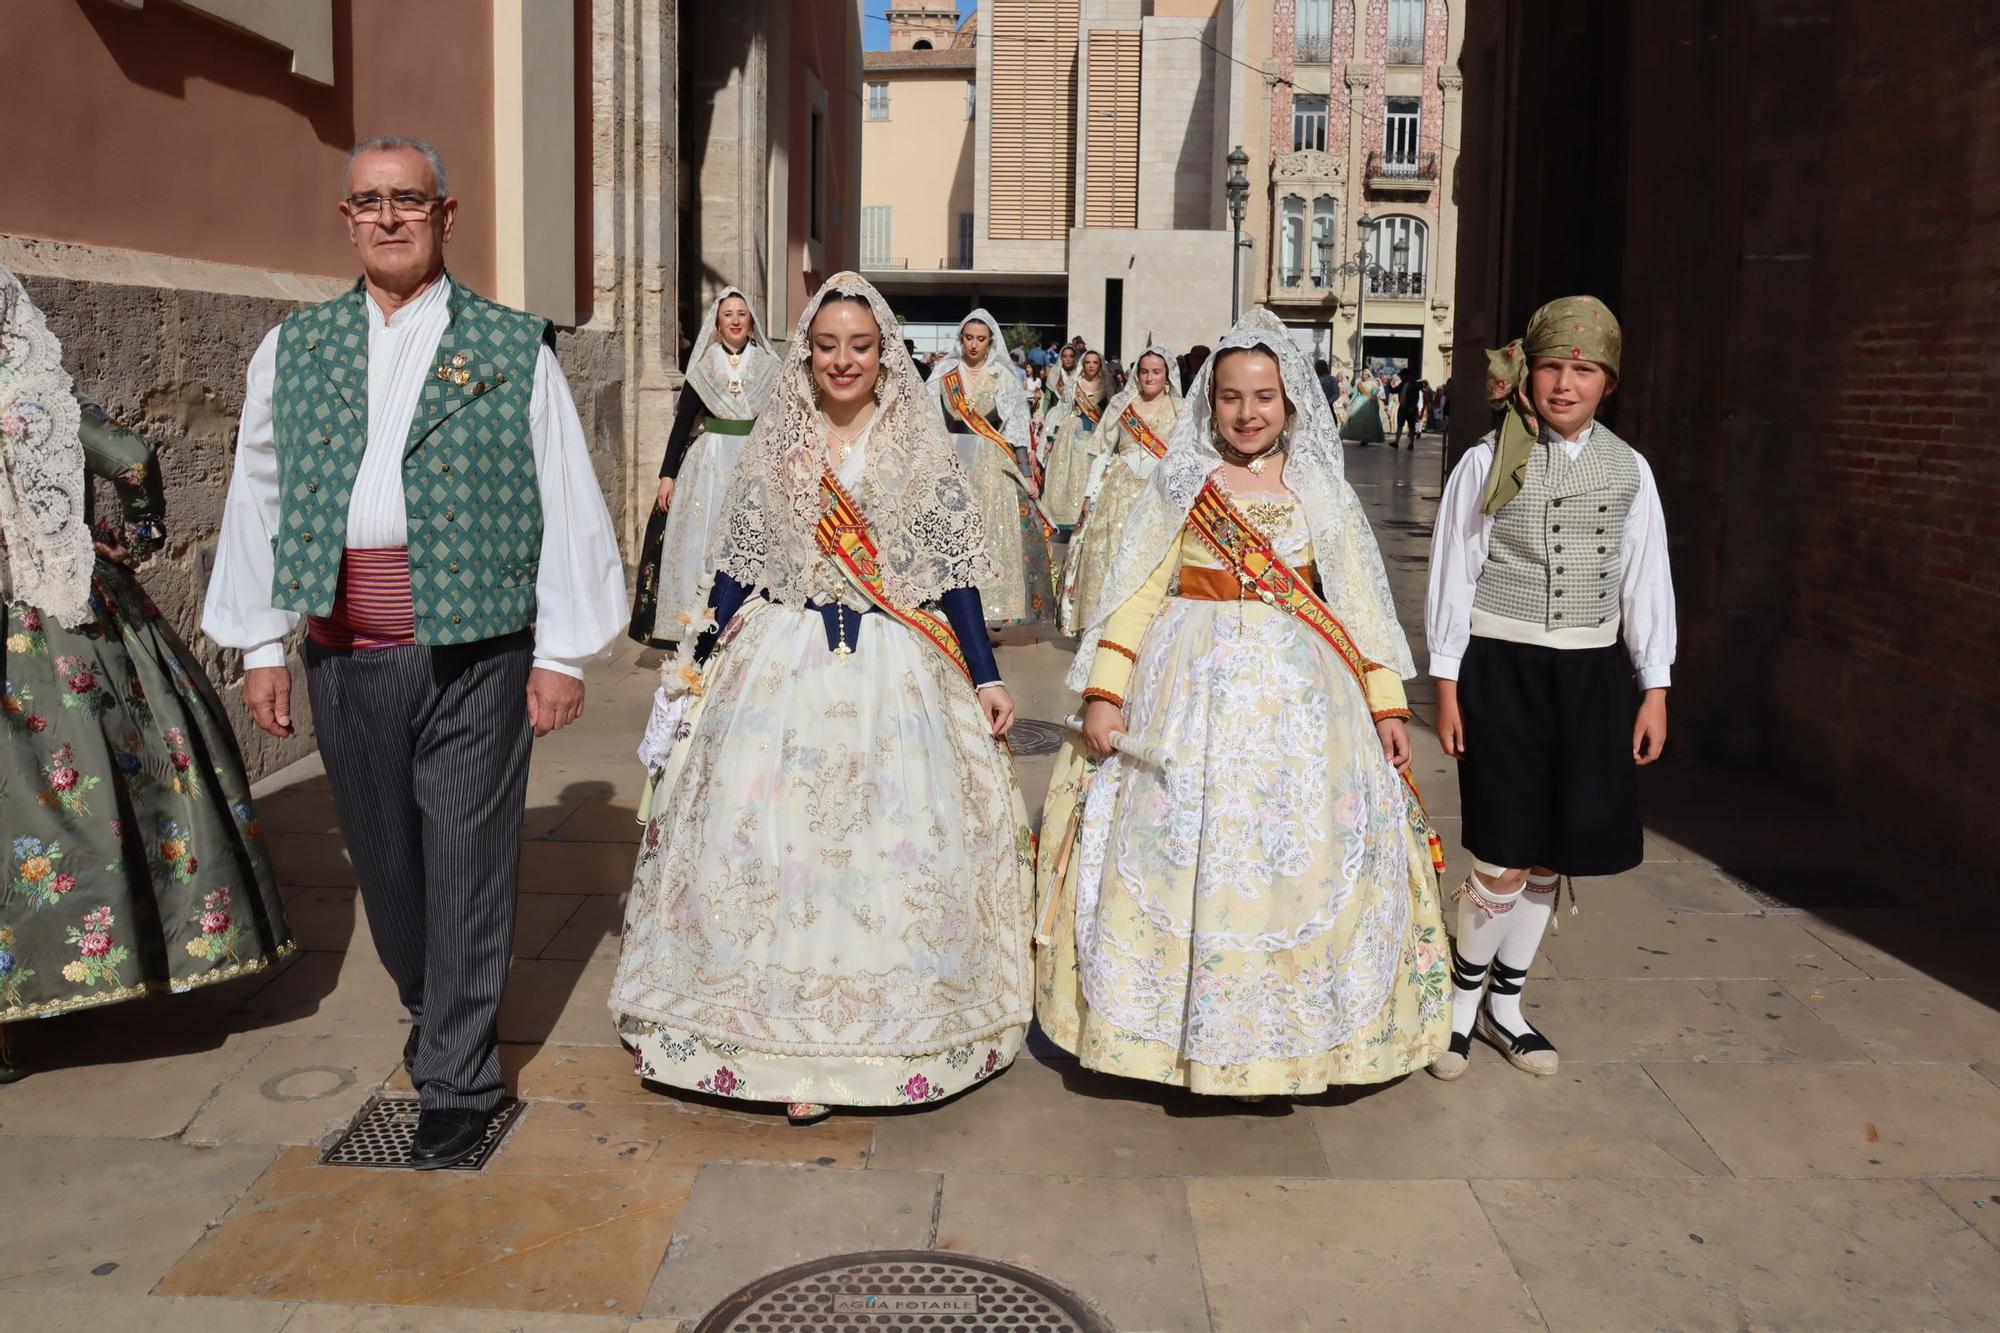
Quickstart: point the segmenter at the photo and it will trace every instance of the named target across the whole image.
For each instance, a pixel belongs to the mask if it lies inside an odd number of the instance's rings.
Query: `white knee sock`
[[[1524,975],[1534,960],[1544,933],[1554,913],[1559,886],[1558,876],[1531,876],[1513,911],[1505,916],[1506,932],[1496,950],[1496,959],[1510,973]],[[1485,1001],[1495,1021],[1511,1035],[1522,1035],[1532,1029],[1522,1016],[1519,983],[1512,987],[1490,991]]]
[[[1487,969],[1509,935],[1524,890],[1496,892],[1471,875],[1457,893],[1460,898],[1454,952],[1453,1033],[1462,1037],[1470,1033],[1485,984]]]

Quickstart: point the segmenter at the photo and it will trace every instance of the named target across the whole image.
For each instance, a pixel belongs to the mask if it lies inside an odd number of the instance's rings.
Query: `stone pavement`
[[[483,1174],[321,1168],[314,1156],[374,1090],[397,1087],[403,1018],[371,946],[317,761],[299,763],[263,785],[261,805],[305,950],[280,971],[230,987],[56,1019],[19,1033],[38,1074],[0,1093],[0,1329],[285,1333],[675,1330],[754,1277],[806,1258],[870,1248],[958,1249],[1021,1264],[1083,1293],[1124,1333],[1146,1330],[1886,1328],[1990,1326],[2000,1301],[2000,983],[1988,931],[1931,906],[1921,837],[1887,848],[1756,782],[1670,767],[1649,774],[1648,862],[1630,875],[1580,884],[1581,915],[1563,917],[1525,998],[1565,1056],[1558,1078],[1525,1077],[1479,1046],[1469,1075],[1246,1108],[1086,1074],[1043,1045],[992,1084],[934,1109],[836,1117],[816,1126],[640,1086],[604,1009],[637,831],[635,745],[650,677],[630,653],[594,675],[587,717],[536,747],[513,972],[501,1034],[524,1119]],[[1351,449],[1351,475],[1374,516],[1408,627],[1419,640],[1425,557],[1440,460],[1432,444],[1415,455]],[[1061,719],[1061,647],[1026,642],[1001,654],[1026,718]],[[1418,776],[1450,842],[1457,795],[1449,764],[1422,735]],[[1051,759],[1021,761],[1031,805],[1037,805]]]

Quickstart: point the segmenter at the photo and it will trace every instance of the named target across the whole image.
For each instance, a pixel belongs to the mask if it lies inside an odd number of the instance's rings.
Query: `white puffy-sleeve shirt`
[[[1475,629],[1475,590],[1488,553],[1493,520],[1479,508],[1494,461],[1494,446],[1484,441],[1468,452],[1453,471],[1441,499],[1434,530],[1426,611],[1426,634],[1431,676],[1443,680],[1458,680],[1461,661]],[[1614,628],[1624,639],[1641,689],[1669,687],[1677,642],[1674,599],[1663,510],[1650,464],[1634,451],[1640,482],[1626,520],[1621,550],[1620,621]],[[1579,631],[1551,631],[1514,621],[1525,629],[1501,637],[1559,647],[1601,646],[1573,638]],[[1587,433],[1574,441],[1556,440],[1575,459],[1587,441]]]
[[[543,534],[538,571],[534,666],[580,678],[584,665],[602,656],[627,621],[622,557],[589,456],[586,435],[559,362],[547,345],[539,351],[530,403],[532,448],[543,509]],[[280,501],[272,397],[279,329],[265,336],[249,365],[235,461],[201,623],[203,632],[220,645],[243,650],[245,668],[285,665],[284,637],[297,625],[299,615],[272,605],[274,555],[271,540],[279,519]],[[444,279],[386,319],[370,299],[368,439],[349,508],[348,544],[355,547],[388,547],[408,544],[401,468],[408,432],[448,316],[449,279]]]

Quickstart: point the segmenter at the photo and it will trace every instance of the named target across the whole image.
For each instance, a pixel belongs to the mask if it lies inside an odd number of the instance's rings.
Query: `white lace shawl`
[[[828,279],[800,315],[769,403],[751,434],[723,504],[711,566],[787,605],[849,598],[848,581],[819,550],[814,531],[822,513],[821,486],[826,467],[827,421],[818,408],[811,373],[810,323],[832,295],[863,296],[882,332],[879,395],[856,502],[865,511],[879,548],[887,599],[906,608],[934,602],[947,591],[990,583],[995,575],[976,500],[965,471],[898,334],[899,325],[878,291],[858,274],[843,271]]]
[[[747,296],[739,288],[725,287],[711,303],[687,362],[686,381],[696,391],[709,415],[735,419],[755,418],[764,410],[782,367]],[[721,303],[732,297],[743,300],[751,315],[751,333],[745,348],[746,365],[742,369],[742,397],[731,396],[721,372],[710,352],[711,348],[727,349],[716,332]]]
[[[1192,506],[1209,476],[1222,462],[1214,444],[1211,374],[1218,356],[1230,348],[1263,347],[1278,358],[1285,393],[1295,414],[1286,428],[1285,482],[1305,510],[1324,598],[1366,657],[1406,678],[1415,676],[1415,665],[1393,604],[1379,547],[1360,501],[1346,480],[1338,430],[1311,366],[1282,322],[1262,306],[1252,308],[1218,345],[1194,379],[1164,459],[1153,469],[1147,486],[1127,513],[1093,622],[1087,625],[1067,679],[1069,687],[1080,692],[1088,683],[1098,643],[1112,614],[1140,590],[1180,537]]]
[[[984,362],[976,369],[965,367],[960,352],[952,352],[933,367],[929,382],[933,398],[942,419],[945,413],[943,382],[950,371],[961,370],[968,399],[975,399],[979,376],[992,376],[995,381],[995,407],[999,414],[1001,432],[1015,450],[1027,450],[1030,446],[1030,407],[1023,382],[1011,369],[1011,355],[1000,326],[987,310],[981,308],[966,317],[958,327],[961,333],[968,324],[982,323],[991,331],[992,341]]]
[[[1103,417],[1104,428],[1115,430],[1125,408],[1139,399],[1138,365],[1147,356],[1157,356],[1164,359],[1167,367],[1167,378],[1165,392],[1172,402],[1176,413],[1176,421],[1184,409],[1177,360],[1171,352],[1158,344],[1147,348],[1133,363],[1126,387],[1113,396],[1106,405]]]
[[[80,412],[56,337],[13,273],[0,265],[0,536],[4,536],[5,562],[0,564],[0,599],[22,601],[75,630],[93,618],[88,602],[95,553],[85,517],[85,466],[80,434]]]

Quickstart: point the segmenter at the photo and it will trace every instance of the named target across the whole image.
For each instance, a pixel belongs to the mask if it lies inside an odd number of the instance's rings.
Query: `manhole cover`
[[[409,1169],[408,1152],[416,1127],[421,1103],[416,1097],[376,1095],[367,1102],[338,1140],[319,1157],[322,1165]],[[505,1100],[492,1117],[484,1143],[472,1156],[446,1170],[477,1171],[485,1165],[525,1108],[523,1102]]]
[[[935,1251],[879,1251],[826,1258],[770,1274],[724,1300],[697,1325],[694,1333],[823,1333],[827,1330],[1038,1330],[1042,1333],[1112,1333],[1111,1326],[1089,1310],[1081,1298],[1024,1269],[974,1256]]]
[[[1032,756],[1055,754],[1062,746],[1067,730],[1060,724],[1037,720],[1017,717],[1007,739],[1015,756]]]

